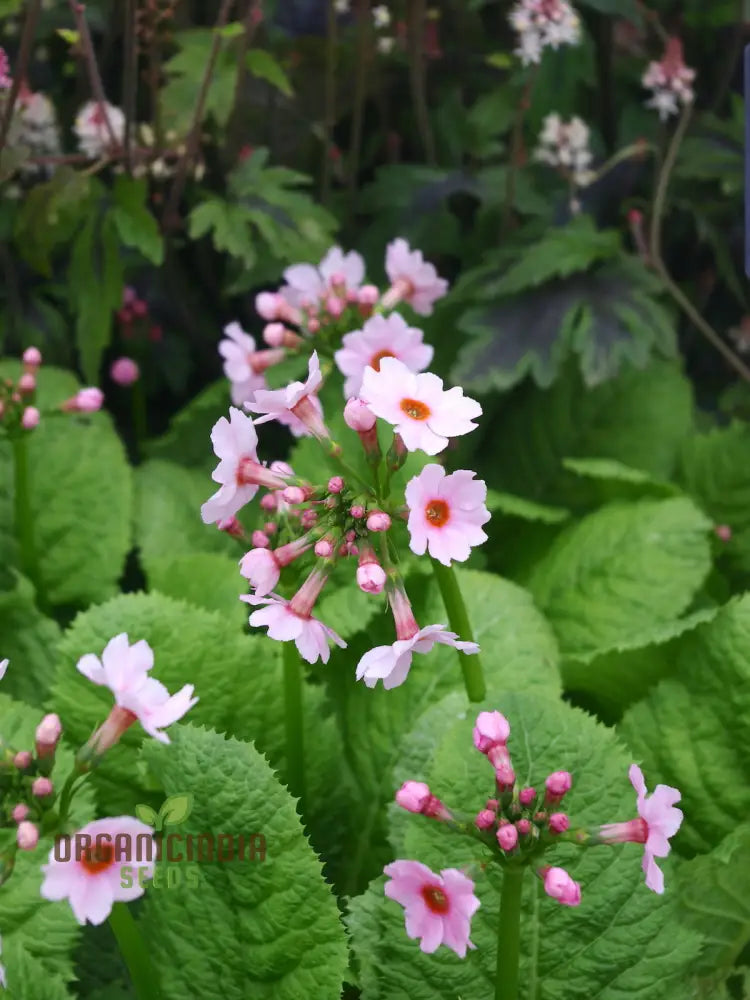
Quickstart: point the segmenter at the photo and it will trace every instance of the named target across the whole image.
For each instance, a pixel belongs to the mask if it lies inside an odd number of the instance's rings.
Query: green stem
[[[27,437],[26,433],[22,433],[13,439],[14,475],[14,511],[15,527],[20,550],[20,564],[24,573],[38,588],[37,560],[34,539],[28,466]]]
[[[121,954],[128,969],[137,1000],[160,1000],[162,995],[159,987],[158,980],[153,968],[148,950],[139,929],[126,904],[121,902],[115,902],[109,917],[110,926],[115,936]]]
[[[137,455],[139,459],[143,457],[143,447],[146,441],[148,433],[146,396],[142,376],[133,384],[131,396],[133,427]]]
[[[299,655],[294,642],[285,642],[282,647],[283,653],[283,673],[287,770],[288,785],[291,792],[299,798],[303,800],[305,789],[303,712],[303,687],[304,679]]]
[[[466,607],[453,567],[446,567],[432,557],[431,561],[434,573],[438,583],[451,627],[463,641],[473,641],[473,634]],[[480,702],[486,697],[486,687],[479,654],[468,654],[457,650],[468,698],[472,702]]]
[[[495,987],[494,1000],[518,1000],[520,940],[520,920],[522,891],[524,868],[506,868],[504,875],[498,927]]]

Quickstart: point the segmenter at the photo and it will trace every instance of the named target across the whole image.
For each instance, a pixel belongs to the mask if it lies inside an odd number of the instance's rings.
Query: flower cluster
[[[672,36],[668,38],[664,54],[660,61],[651,61],[642,78],[643,87],[654,92],[645,105],[658,111],[660,120],[665,121],[672,115],[678,115],[681,106],[691,105],[694,99],[693,82],[697,73],[684,63],[682,42],[679,38]]]
[[[543,789],[519,785],[508,747],[511,726],[501,713],[484,711],[478,714],[473,731],[473,744],[487,759],[495,771],[494,795],[473,818],[459,816],[434,795],[426,783],[407,780],[397,792],[394,800],[405,810],[437,820],[456,833],[478,840],[490,850],[492,861],[507,869],[531,868],[542,881],[546,894],[564,906],[578,906],[581,902],[581,888],[562,867],[546,864],[543,856],[562,841],[582,847],[624,843],[642,844],[646,886],[659,894],[664,892],[664,879],[655,859],[665,857],[670,851],[669,839],[679,831],[683,813],[675,807],[681,798],[677,789],[659,784],[649,797],[641,770],[633,763],[628,774],[636,793],[636,818],[622,823],[609,823],[593,829],[572,829],[568,815],[560,808],[574,781],[568,771],[558,771],[546,776]],[[385,895],[401,904],[406,910],[406,930],[409,937],[421,939],[421,951],[432,952],[442,943],[464,958],[469,947],[470,919],[481,903],[474,893],[474,883],[467,873],[450,868],[436,875],[418,861],[398,860],[385,867]]]
[[[337,562],[356,559],[356,583],[363,592],[375,595],[385,593],[395,624],[395,642],[370,650],[360,659],[355,675],[371,687],[381,680],[387,689],[404,683],[415,653],[427,653],[437,644],[449,644],[469,655],[479,648],[438,624],[419,627],[397,566],[399,545],[405,536],[414,554],[428,554],[446,566],[468,559],[472,548],[486,540],[486,486],[468,469],[447,474],[440,464],[429,463],[403,487],[396,489],[394,479],[410,452],[420,451],[432,457],[446,449],[450,439],[473,431],[482,408],[458,387],[445,389],[440,378],[425,370],[434,356],[421,331],[391,309],[402,301],[426,316],[448,284],[402,239],[388,246],[385,263],[391,286],[382,294],[373,286],[364,285],[364,265],[359,255],[332,248],[318,267],[298,264],[285,272],[286,284],[276,293],[262,293],[257,300],[258,311],[270,322],[263,334],[269,347],[258,351],[254,339],[236,324],[229,325],[219,346],[235,405],[213,428],[212,440],[219,463],[212,476],[221,488],[202,505],[202,519],[243,540],[247,535],[236,514],[261,491],[262,525],[252,532],[252,548],[241,560],[240,569],[254,590],[241,599],[254,607],[249,624],[266,627],[271,638],[295,642],[303,659],[329,661],[329,640],[343,647],[345,642],[312,613]],[[343,420],[358,436],[371,479],[352,468],[329,431],[318,396],[324,378],[317,349],[309,356],[307,378],[275,390],[267,388],[264,373],[290,351],[301,353],[314,336],[317,348],[332,358],[345,378]],[[299,477],[286,462],[262,463],[258,456],[257,426],[273,419],[285,425],[297,436],[311,435],[341,472],[317,484]],[[284,568],[307,563],[303,582],[288,601],[275,592]],[[378,432],[378,418],[391,428],[392,442],[384,455]],[[253,421],[239,406],[258,415]]]
[[[42,362],[41,352],[33,346],[26,349],[22,357],[24,370],[16,382],[10,379],[0,380],[0,431],[11,437],[30,431],[38,426],[42,415],[36,404],[37,374]],[[59,409],[69,413],[87,413],[99,410],[103,404],[104,396],[100,389],[92,386],[80,390],[72,397],[61,403]]]
[[[540,62],[545,48],[557,49],[562,44],[577,45],[580,41],[580,21],[573,7],[565,0],[519,0],[512,9],[509,18],[512,27],[518,34],[518,46],[515,53],[521,60],[524,65]]]
[[[589,146],[589,128],[579,117],[573,117],[568,123],[564,122],[558,114],[553,113],[545,117],[539,139],[539,145],[534,154],[535,159],[561,170],[576,187],[583,187],[591,183],[593,176],[590,167],[592,156]]]
[[[77,115],[73,127],[80,151],[91,159],[98,159],[117,151],[123,145],[125,130],[125,116],[122,110],[106,101],[89,101],[82,106]]]

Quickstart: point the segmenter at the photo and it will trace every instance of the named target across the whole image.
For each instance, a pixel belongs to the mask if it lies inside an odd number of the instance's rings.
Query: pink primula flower
[[[364,654],[357,665],[356,676],[357,680],[364,680],[366,686],[373,688],[380,679],[385,689],[391,689],[402,684],[408,675],[414,653],[429,653],[436,644],[449,645],[468,654],[473,654],[479,652],[479,646],[475,643],[458,640],[457,634],[446,630],[446,626],[439,624],[433,624],[420,629],[410,638],[398,640],[391,644],[376,647]]]
[[[48,863],[42,867],[44,878],[40,891],[43,898],[54,901],[67,899],[79,924],[101,924],[107,919],[115,902],[129,902],[143,895],[144,889],[140,882],[153,876],[155,851],[152,828],[132,817],[120,816],[97,820],[84,827],[69,841],[71,856],[69,860],[57,860],[55,847],[50,851]],[[90,846],[86,848],[84,838],[89,837]],[[123,872],[123,865],[131,868],[129,873]]]
[[[374,414],[392,425],[408,451],[422,450],[429,455],[437,454],[445,449],[450,438],[465,434],[476,428],[475,418],[481,415],[482,409],[478,402],[464,395],[460,386],[444,391],[442,379],[432,373],[413,373],[397,358],[383,358],[378,372],[369,367],[364,370],[360,396]]]
[[[294,641],[302,658],[312,664],[319,659],[326,664],[330,658],[329,639],[342,648],[346,647],[344,640],[323,623],[311,615],[305,617],[292,610],[290,603],[277,595],[272,594],[268,597],[257,597],[253,595],[241,595],[240,599],[252,605],[266,605],[259,610],[252,613],[249,618],[249,625],[256,627],[267,627],[269,637],[281,641]]]
[[[359,395],[364,371],[368,366],[379,372],[381,360],[386,357],[394,357],[403,362],[410,371],[417,372],[425,371],[432,360],[434,352],[432,346],[423,343],[423,332],[417,328],[410,327],[398,313],[393,313],[388,316],[376,315],[367,320],[361,329],[344,335],[341,349],[335,352],[335,361],[342,374],[346,376],[344,392],[346,399]]]
[[[308,362],[308,378],[304,383],[296,381],[279,390],[258,390],[247,404],[249,411],[264,414],[254,420],[257,425],[274,419],[290,427],[295,436],[311,433],[318,437],[328,437],[328,432],[322,420],[322,408],[316,394],[323,382],[317,354],[314,350]]]
[[[341,290],[346,294],[357,291],[364,278],[365,268],[363,258],[353,250],[345,254],[340,247],[334,246],[326,254],[318,266],[307,264],[299,264],[291,266],[284,271],[285,285],[281,287],[280,294],[289,305],[298,308],[308,305],[317,305],[320,299],[337,290],[333,285],[340,279],[343,286]]]
[[[398,301],[407,301],[418,314],[426,316],[432,314],[434,302],[446,294],[449,282],[439,276],[433,265],[425,261],[421,252],[417,250],[412,251],[407,241],[402,238],[397,238],[386,247],[385,269],[392,286],[383,298],[384,308],[392,308]]]
[[[574,881],[566,871],[559,867],[548,867],[539,872],[544,882],[544,889],[547,895],[555,899],[563,905],[570,906],[578,906],[581,901],[581,891],[580,884]]]
[[[491,517],[485,505],[487,487],[483,481],[475,479],[475,472],[460,470],[447,475],[442,465],[429,464],[407,484],[405,495],[409,509],[408,526],[411,550],[420,556],[428,549],[431,556],[448,567],[453,559],[460,562],[469,558],[471,548],[487,540],[487,535],[481,528]]]
[[[224,328],[225,339],[220,341],[218,349],[223,359],[223,370],[231,385],[231,400],[237,407],[252,399],[255,390],[267,388],[266,378],[255,363],[257,353],[255,339],[245,332],[238,322],[232,322]],[[278,351],[276,360],[280,361],[284,355],[284,351]]]
[[[471,919],[481,903],[474,893],[474,881],[457,869],[443,869],[438,876],[420,862],[409,860],[398,860],[384,867],[384,873],[390,880],[384,887],[385,895],[404,907],[406,932],[409,938],[420,939],[420,948],[425,953],[434,953],[441,944],[454,951],[460,958],[464,958],[468,948],[475,948],[469,937]]]
[[[261,485],[273,490],[282,489],[287,485],[284,478],[266,468],[257,459],[257,433],[252,419],[238,409],[230,407],[230,419],[220,418],[212,429],[211,438],[215,453],[220,460],[211,477],[222,486],[201,508],[201,515],[204,523],[214,523],[233,516],[254,497]]]

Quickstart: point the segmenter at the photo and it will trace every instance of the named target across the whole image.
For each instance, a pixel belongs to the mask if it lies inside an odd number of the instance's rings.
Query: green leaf
[[[489,510],[493,512],[498,511],[505,515],[516,517],[530,521],[538,521],[548,524],[556,524],[567,520],[571,514],[563,508],[539,504],[521,497],[493,490],[488,490],[486,504]]]
[[[112,214],[121,242],[127,246],[137,249],[148,261],[156,266],[162,265],[164,258],[164,244],[157,221],[147,207],[148,187],[146,179],[133,179],[121,174],[116,178],[114,188],[115,206]]]
[[[639,631],[670,622],[685,611],[711,569],[711,556],[707,533],[712,525],[687,497],[631,503],[613,503],[589,515],[560,534],[547,556],[537,564],[528,584],[538,604],[553,624],[564,655],[587,658],[611,649]]]
[[[673,679],[664,680],[644,699],[628,710],[619,728],[648,773],[658,775],[661,782],[680,788],[685,819],[679,842],[684,850],[705,852],[736,827],[739,817],[750,815],[750,787],[746,779],[750,763],[750,658],[748,654],[750,629],[750,594],[732,600],[709,622],[679,638],[670,652]]]
[[[40,554],[38,587],[47,601],[55,605],[86,605],[115,593],[131,543],[132,478],[124,449],[107,412],[82,415],[48,415],[27,439],[32,515],[36,548]],[[37,404],[43,412],[55,409],[81,387],[70,373],[44,365],[38,375]],[[0,523],[12,523],[11,494],[0,491]],[[0,482],[6,475],[11,481],[9,445],[0,441]],[[18,378],[21,368],[15,361],[0,364],[0,374]]]
[[[676,911],[674,892],[658,897],[643,886],[639,847],[583,849],[559,844],[545,855],[544,863],[563,866],[583,887],[580,907],[561,907],[545,896],[539,879],[526,873],[522,901],[520,996],[613,1000],[631,995],[643,1000],[686,995],[685,980],[701,938],[687,930],[675,935]],[[500,709],[510,722],[511,734],[508,746],[515,770],[523,782],[539,787],[549,772],[563,768],[573,773],[573,788],[564,801],[574,827],[587,827],[631,815],[636,801],[626,776],[632,759],[611,731],[583,712],[542,694],[511,694],[494,687],[494,696],[467,711],[465,699],[457,693],[447,697],[419,719],[390,782],[392,793],[406,776],[423,781],[450,807],[472,816],[494,792],[492,769],[472,745],[472,726],[479,710]],[[405,935],[403,909],[383,895],[383,879],[377,879],[363,896],[352,901],[348,924],[360,969],[363,1000],[421,998],[433,1000],[491,996],[494,987],[500,879],[494,864],[473,876],[481,905],[472,920],[471,938],[477,947],[462,961],[444,947],[427,956]],[[390,814],[392,852],[389,858],[418,859],[434,870],[471,865],[474,872],[486,857],[472,839],[453,836],[444,826],[392,807]]]
[[[195,803],[185,832],[242,835],[263,834],[267,847],[266,860],[200,863],[200,888],[160,892],[155,888],[147,891],[142,922],[159,973],[165,1000],[197,994],[209,996],[216,992],[216,967],[221,967],[221,994],[229,1000],[298,997],[338,997],[347,966],[346,940],[334,897],[322,877],[321,864],[306,841],[293,799],[278,781],[270,767],[253,746],[190,726],[181,728],[169,749],[152,742],[144,746],[143,757],[168,794],[192,793]]]
[[[0,590],[0,659],[10,659],[10,667],[2,683],[3,692],[30,705],[40,706],[45,702],[49,686],[54,676],[57,649],[60,633],[57,623],[40,612],[34,602],[35,593],[32,585],[24,577],[16,576],[12,589]]]
[[[160,437],[147,442],[148,456],[159,459],[166,459],[179,465],[199,466],[210,474],[216,464],[216,458],[210,446],[210,433],[213,426],[220,417],[226,416],[230,400],[229,385],[227,379],[221,378],[206,387],[172,418],[168,431]]]
[[[683,919],[687,925],[702,934],[706,943],[700,955],[700,971],[714,979],[722,979],[729,973],[750,941],[750,824],[746,823],[736,827],[710,854],[693,859],[681,867],[679,874],[679,896]]]
[[[168,554],[145,556],[149,589],[177,599],[183,600],[208,610],[220,612],[239,626],[247,620],[248,607],[239,600],[240,593],[247,593],[247,583],[239,574],[240,548],[235,542],[237,549],[235,558],[216,552],[197,552],[173,556]]]
[[[163,123],[166,129],[173,130],[179,135],[185,135],[192,124],[207,65],[216,39],[214,28],[198,28],[177,32],[174,38],[179,50],[173,57],[164,63],[163,69],[167,77],[167,83],[161,88],[160,100]],[[203,120],[211,116],[221,128],[226,126],[233,107],[238,67],[238,61],[231,45],[226,45],[224,39],[219,36],[226,48],[218,53],[205,97]]]
[[[247,210],[234,205],[218,197],[210,197],[194,208],[188,218],[188,229],[190,238],[196,240],[210,232],[215,249],[220,252],[225,252],[238,259],[248,268],[252,268],[256,261],[257,253],[255,248]]]
[[[581,459],[565,458],[562,463],[564,469],[591,481],[593,494],[602,503],[617,499],[639,499],[650,496],[662,497],[679,495],[680,490],[671,483],[656,479],[641,469],[633,468],[613,459],[587,458]]]
[[[70,953],[81,930],[67,901],[49,902],[41,897],[40,888],[43,878],[40,866],[46,862],[52,846],[51,838],[43,836],[34,850],[17,852],[12,876],[0,889],[0,927],[2,931],[2,953],[0,961],[6,968],[10,996],[28,1000],[64,997],[63,984],[73,980],[73,966]],[[41,718],[41,711],[13,701],[4,694],[0,694],[0,737],[14,749],[29,749],[33,747],[35,730]],[[90,788],[83,787],[73,800],[71,819],[78,829],[94,818],[94,801]],[[51,778],[55,787],[61,788],[73,765],[73,754],[66,746],[59,746]],[[44,982],[48,976],[52,981],[49,994],[37,991],[33,983]],[[30,968],[34,969],[29,983],[24,979]],[[67,727],[67,717],[63,714],[63,725]]]
[[[179,825],[185,822],[191,813],[193,808],[193,793],[184,794],[180,794],[170,795],[163,804],[159,812],[159,817],[164,825]]]
[[[147,804],[140,803],[135,805],[135,814],[138,819],[150,826],[156,828],[159,817],[157,812]]]
[[[246,54],[246,63],[248,68],[253,75],[265,80],[277,89],[287,97],[293,97],[293,90],[290,82],[282,67],[272,54],[264,50],[253,48]]]
[[[70,45],[77,45],[79,41],[79,34],[76,30],[61,28],[57,28],[56,32],[62,39]]]

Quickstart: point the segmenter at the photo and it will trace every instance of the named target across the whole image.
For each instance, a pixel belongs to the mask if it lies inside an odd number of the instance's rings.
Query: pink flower
[[[24,409],[21,420],[21,424],[24,429],[29,430],[36,428],[40,421],[40,412],[37,407],[29,406]]]
[[[378,594],[384,589],[387,577],[385,572],[380,564],[373,559],[360,559],[356,575],[356,580],[359,588],[365,593]]]
[[[544,889],[547,894],[562,904],[568,906],[576,906],[580,904],[581,898],[581,892],[580,885],[573,880],[564,869],[557,867],[547,867],[540,872],[544,882]]]
[[[679,113],[679,105],[687,106],[694,101],[693,83],[696,75],[695,71],[687,66],[684,61],[682,42],[677,36],[670,36],[667,40],[665,51],[661,61],[650,63],[642,78],[642,86],[653,91],[653,95],[645,105],[658,110],[661,120],[665,121],[670,115]]]
[[[345,422],[349,428],[359,433],[365,433],[371,431],[375,426],[376,422],[376,418],[374,414],[364,402],[360,399],[352,397],[347,402],[344,408],[344,418]]]
[[[492,828],[496,821],[496,813],[488,809],[482,809],[477,815],[474,822],[478,829],[484,830]]]
[[[398,238],[388,245],[386,250],[385,269],[392,286],[383,298],[384,308],[391,308],[400,301],[406,300],[418,314],[426,316],[432,314],[434,302],[446,294],[449,282],[439,277],[433,265],[425,261],[420,250],[412,251],[406,239]]]
[[[39,840],[39,830],[35,824],[27,820],[23,820],[18,824],[16,836],[16,842],[19,849],[25,851],[30,851],[35,849]]]
[[[240,599],[253,606],[266,605],[249,616],[249,625],[256,627],[267,627],[269,637],[281,641],[294,641],[302,658],[311,664],[320,659],[326,664],[330,658],[329,639],[344,649],[347,645],[334,631],[312,616],[312,609],[327,578],[325,572],[315,569],[291,600],[287,601],[275,594],[265,597],[253,595],[241,595]]]
[[[34,371],[40,367],[42,363],[42,355],[38,348],[33,346],[28,348],[23,352],[22,359],[24,366],[27,370]]]
[[[73,412],[79,412],[86,413],[95,412],[101,409],[104,401],[104,394],[98,387],[87,387],[80,390],[67,404],[63,404],[63,408]]]
[[[335,361],[340,371],[346,376],[344,394],[347,399],[358,395],[361,387],[362,377],[365,368],[370,367],[378,372],[383,358],[394,357],[403,362],[410,371],[419,372],[425,370],[432,360],[434,352],[432,347],[423,343],[423,334],[421,330],[409,326],[397,312],[387,316],[377,315],[369,319],[360,330],[345,334],[342,340],[343,347],[334,354]]]
[[[368,687],[373,688],[378,680],[382,680],[384,688],[388,690],[401,685],[409,674],[413,653],[429,653],[436,643],[448,645],[469,654],[477,653],[479,649],[477,643],[458,641],[457,634],[446,630],[446,625],[434,624],[422,628],[409,638],[396,641],[390,645],[378,646],[365,653],[358,663],[356,674],[357,680],[363,680]]]
[[[253,498],[261,485],[271,489],[283,489],[286,485],[285,480],[259,463],[257,455],[257,434],[252,419],[234,407],[230,407],[230,419],[220,418],[212,429],[211,438],[215,453],[220,460],[211,477],[222,486],[201,508],[201,515],[204,523],[213,523],[231,517]]]
[[[6,674],[9,663],[9,659],[6,658],[0,661],[0,680],[2,680]]]
[[[473,739],[475,747],[483,754],[487,754],[493,747],[506,744],[510,734],[510,726],[506,718],[498,711],[487,712],[483,710],[477,717],[473,731]]]
[[[108,718],[91,738],[88,745],[98,756],[116,743],[124,731],[137,720],[148,734],[165,744],[170,742],[168,735],[161,731],[183,717],[199,700],[193,697],[193,685],[185,685],[177,694],[170,696],[165,686],[148,675],[154,664],[153,651],[144,639],[130,646],[126,632],[109,640],[100,659],[93,654],[86,654],[77,662],[77,669],[96,685],[109,687],[115,699],[115,707]]]
[[[54,789],[52,781],[49,778],[42,776],[35,778],[32,784],[32,795],[39,798],[45,798],[53,794]]]
[[[503,851],[512,851],[516,846],[518,842],[518,832],[515,826],[509,823],[507,823],[499,827],[496,836],[498,844]]]
[[[66,841],[70,857],[62,861],[62,850],[59,846],[50,851],[48,863],[42,867],[44,878],[40,891],[43,898],[54,901],[67,899],[79,924],[101,924],[109,915],[115,902],[129,902],[143,895],[142,879],[153,877],[155,851],[152,828],[127,815],[97,820],[88,824]],[[129,866],[129,872],[123,870],[123,866]]]
[[[4,48],[0,47],[0,89],[6,89],[12,87],[12,77],[10,71],[10,66],[8,58]]]
[[[445,806],[440,799],[433,795],[425,783],[410,780],[403,783],[401,787],[395,794],[395,801],[399,806],[407,811],[443,821],[447,821],[453,818],[451,813]]]
[[[310,304],[316,304],[331,292],[337,290],[332,286],[340,284],[336,279],[341,279],[342,290],[345,295],[358,289],[364,278],[364,262],[361,256],[354,251],[344,254],[340,247],[334,246],[326,254],[318,267],[308,264],[293,265],[284,271],[285,284],[280,290],[280,294],[287,303],[297,308]]]
[[[54,756],[56,748],[62,733],[62,725],[59,717],[55,714],[47,714],[43,718],[37,728],[35,734],[35,751],[38,759],[46,759]]]
[[[257,354],[255,340],[243,330],[239,323],[233,321],[224,328],[225,339],[219,342],[219,352],[224,359],[223,368],[225,376],[230,380],[232,401],[237,407],[252,399],[256,390],[266,388],[267,384],[264,376],[254,362]],[[277,360],[280,361],[284,355],[284,351],[279,351]]]
[[[276,419],[290,427],[295,436],[311,433],[318,437],[327,438],[329,434],[322,420],[322,408],[315,394],[323,383],[317,354],[314,350],[308,362],[308,378],[304,383],[296,381],[284,388],[276,390],[258,390],[246,405],[247,409],[264,415],[255,420],[256,425]]]
[[[477,427],[472,420],[482,414],[480,403],[464,395],[460,386],[444,391],[442,379],[431,373],[413,374],[400,360],[393,358],[383,358],[378,372],[368,366],[363,373],[361,396],[375,415],[389,422],[401,437],[408,451],[421,450],[432,456],[445,449],[450,438],[466,434]]]
[[[659,784],[649,798],[642,771],[635,763],[629,770],[629,778],[637,794],[637,810],[639,818],[623,823],[607,824],[601,827],[599,833],[601,840],[607,843],[644,843],[643,869],[647,887],[659,894],[664,893],[664,877],[654,859],[668,856],[670,849],[669,839],[677,833],[683,818],[683,812],[675,807],[681,799],[681,793],[675,788]]]
[[[469,558],[472,546],[479,545],[488,539],[481,527],[491,516],[485,505],[487,490],[485,482],[475,479],[475,473],[467,470],[459,470],[447,476],[442,465],[429,464],[407,484],[405,495],[409,510],[408,527],[410,535],[410,548],[415,554],[422,555],[428,549],[431,556],[448,567],[452,559],[461,562]]]
[[[569,827],[569,819],[567,815],[563,813],[554,813],[549,818],[549,828],[551,832],[557,834],[565,832]]]
[[[254,588],[257,598],[271,593],[278,582],[282,568],[292,562],[310,548],[311,542],[306,535],[274,550],[266,548],[257,548],[250,551],[244,556],[240,563],[240,572],[242,576],[246,577]]]
[[[140,376],[140,370],[137,362],[128,357],[122,357],[115,360],[110,367],[110,376],[113,382],[124,387],[128,387],[137,382]]]
[[[474,882],[458,869],[443,869],[438,876],[418,861],[398,860],[384,867],[384,874],[391,880],[385,884],[384,891],[386,896],[404,907],[406,932],[409,938],[421,940],[420,948],[425,953],[433,953],[442,944],[454,951],[461,959],[465,957],[467,949],[475,947],[469,939],[471,918],[481,904],[474,892]]]
[[[572,776],[569,772],[563,771],[559,771],[553,773],[548,776],[545,782],[545,804],[554,804],[560,802],[562,799],[572,787]]]

